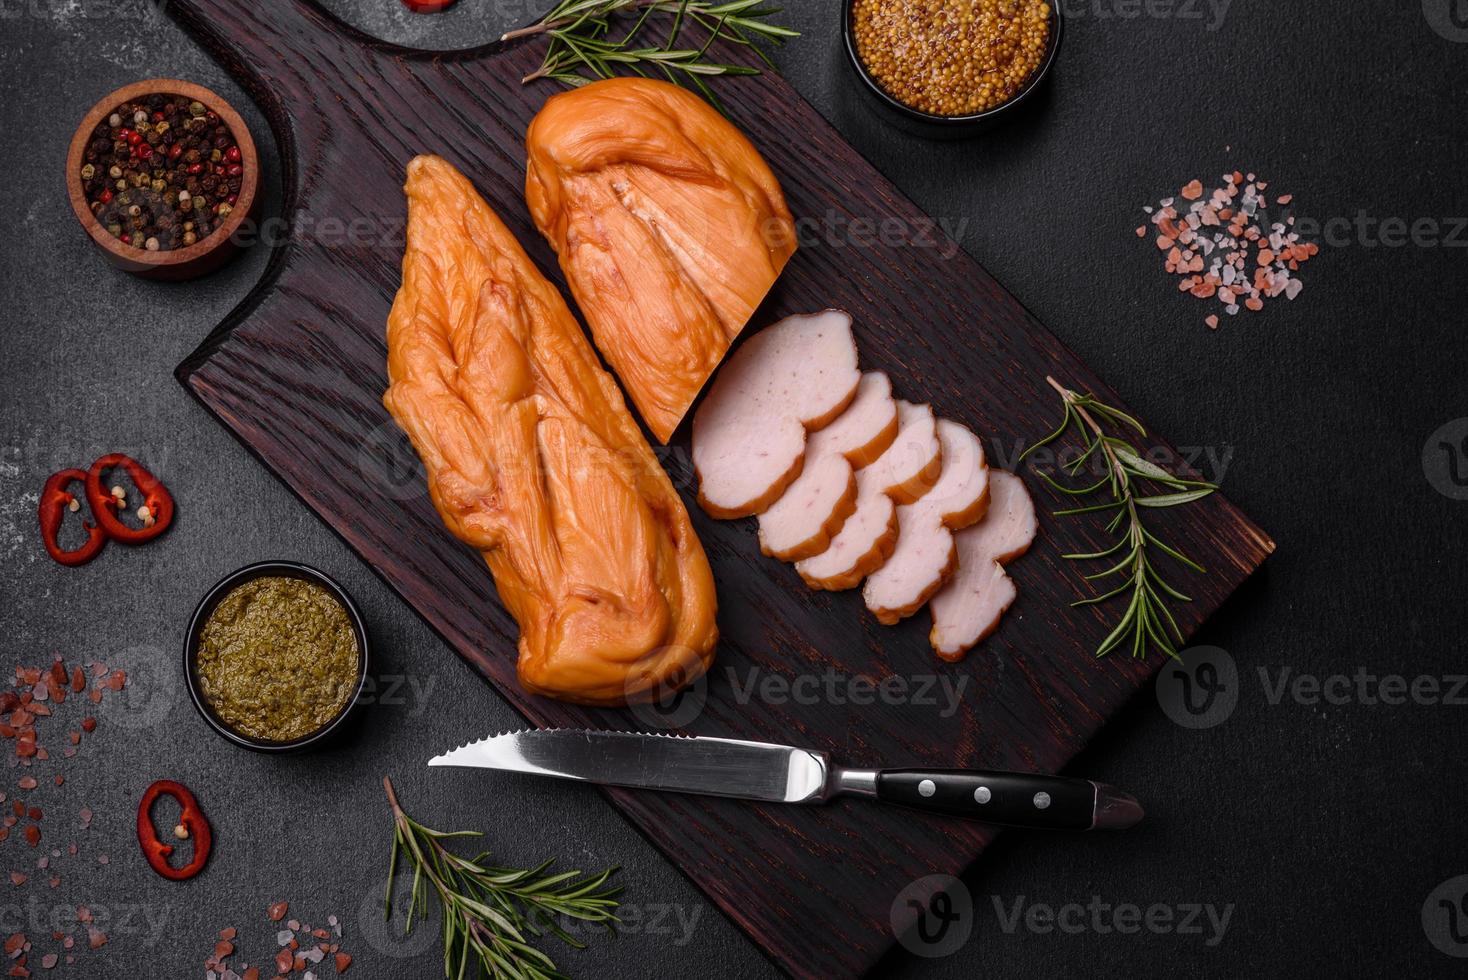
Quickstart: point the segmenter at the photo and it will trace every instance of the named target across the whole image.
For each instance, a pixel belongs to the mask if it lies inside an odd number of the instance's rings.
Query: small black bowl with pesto
[[[292,752],[321,744],[342,725],[361,695],[368,671],[369,653],[365,627],[355,604],[338,584],[315,568],[293,562],[275,561],[249,565],[222,579],[206,594],[192,614],[185,640],[185,671],[191,698],[204,719],[224,737],[249,749],[266,752]]]

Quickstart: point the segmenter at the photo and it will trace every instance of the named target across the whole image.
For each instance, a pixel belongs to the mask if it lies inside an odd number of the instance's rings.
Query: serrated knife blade
[[[721,738],[564,729],[512,731],[472,742],[430,760],[429,766],[504,770],[605,785],[782,803],[823,803],[839,795],[863,796],[920,810],[982,820],[990,823],[1046,829],[1125,829],[1140,820],[1144,812],[1136,799],[1107,785],[1087,780],[1037,774],[963,769],[857,769],[833,765],[827,753],[795,746]]]
[[[789,746],[732,739],[555,729],[512,732],[485,738],[431,759],[428,765],[500,769],[617,786],[790,803],[808,802],[819,797],[827,785],[828,761],[824,754]]]

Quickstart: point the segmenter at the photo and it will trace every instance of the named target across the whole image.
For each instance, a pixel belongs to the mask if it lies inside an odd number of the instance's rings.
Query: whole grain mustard
[[[853,0],[853,33],[859,58],[883,89],[903,104],[932,115],[949,116],[971,115],[999,106],[1019,94],[1044,59],[1051,29],[1052,8],[1046,0]]]

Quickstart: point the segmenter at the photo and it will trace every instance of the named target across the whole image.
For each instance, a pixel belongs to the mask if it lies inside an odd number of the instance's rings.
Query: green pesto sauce
[[[275,742],[291,741],[314,732],[332,720],[347,702],[356,685],[359,661],[357,639],[346,609],[331,593],[316,583],[290,577],[270,576],[251,580],[230,591],[209,616],[200,634],[196,666],[202,692],[219,719],[242,735]]]

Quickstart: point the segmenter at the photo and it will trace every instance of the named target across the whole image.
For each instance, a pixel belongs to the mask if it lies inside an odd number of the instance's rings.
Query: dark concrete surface
[[[1279,542],[1279,552],[1196,639],[1228,651],[1237,708],[1204,730],[1175,725],[1151,695],[1140,698],[1073,769],[1130,788],[1148,803],[1149,820],[1121,837],[1007,834],[964,880],[973,936],[947,957],[892,956],[881,971],[894,976],[1303,975],[1460,974],[1468,942],[1468,836],[1463,833],[1466,692],[1453,690],[1464,663],[1468,492],[1453,481],[1447,448],[1466,436],[1468,216],[1468,32],[1449,17],[1451,0],[1378,4],[1069,0],[1067,39],[1041,114],[977,141],[941,146],[890,131],[857,101],[838,46],[839,3],[793,3],[783,18],[805,33],[778,56],[794,85],[1009,287],[1174,443],[1207,449],[1227,465],[1202,467]],[[18,834],[0,844],[3,865],[32,875],[19,887],[0,879],[0,934],[28,931],[37,967],[50,927],[82,903],[109,920],[107,946],[53,972],[76,977],[199,977],[220,928],[238,926],[240,959],[265,964],[275,942],[264,908],[280,898],[313,924],[339,915],[358,978],[433,978],[442,968],[432,931],[404,940],[383,930],[377,913],[390,831],[379,778],[391,774],[409,808],[433,826],[480,829],[499,861],[520,866],[553,855],[570,867],[620,865],[631,914],[624,935],[553,953],[577,977],[775,976],[764,957],[591,789],[427,773],[424,759],[479,732],[517,727],[518,717],[176,385],[171,372],[261,275],[263,250],[188,286],[148,284],[107,268],[69,214],[60,171],[74,123],[108,89],[145,76],[174,75],[214,87],[243,111],[268,160],[267,201],[278,204],[278,172],[262,119],[234,82],[144,0],[0,0],[0,406],[0,669],[62,655],[126,667],[131,695],[104,704],[76,759],[39,764],[44,784],[26,800],[45,809],[46,847],[61,845],[53,891]],[[185,618],[210,583],[248,561],[280,557],[312,563],[342,581],[366,611],[385,694],[336,749],[289,759],[247,754],[218,740],[189,706],[176,666]],[[1191,177],[1254,170],[1320,222],[1338,219],[1299,300],[1205,329],[1206,306],[1174,291],[1153,248],[1133,237],[1141,209]],[[36,495],[47,473],[119,448],[139,455],[169,481],[181,504],[177,528],[147,549],[114,548],[80,571],[52,565],[36,539]],[[174,885],[148,872],[133,841],[133,809],[142,787],[166,775],[196,788],[218,831],[215,855],[204,877]],[[327,6],[376,36],[427,46],[470,46],[530,17],[532,0],[465,0],[440,18],[411,17],[394,0],[328,0]],[[1436,679],[1439,695],[1415,697],[1357,675]],[[53,727],[74,727],[81,705],[66,705]],[[90,831],[76,829],[81,806],[96,811]]]

